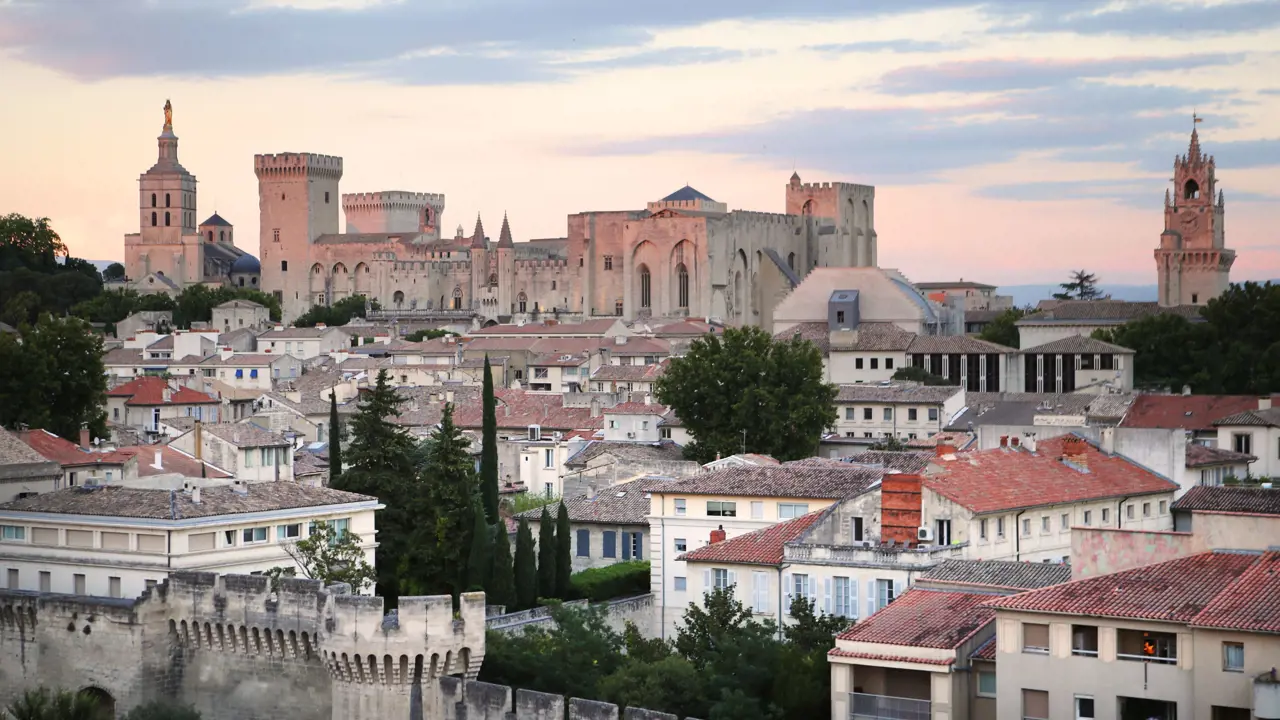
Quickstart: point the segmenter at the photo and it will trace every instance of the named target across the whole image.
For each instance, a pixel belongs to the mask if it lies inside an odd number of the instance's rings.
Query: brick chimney
[[[81,427],[79,435],[79,443],[81,448],[87,451],[91,450],[91,435],[90,430],[86,427]]]
[[[716,529],[711,531],[710,536],[710,543],[713,544],[725,541],[727,536],[726,532],[723,528],[722,524]]]
[[[954,455],[958,452],[958,448],[955,445],[938,443],[936,447],[936,457],[942,457],[948,455]]]
[[[916,545],[918,538],[918,531],[922,518],[922,483],[923,479],[920,475],[901,473],[888,473],[883,476],[881,484],[881,543],[895,541],[903,545]]]
[[[1069,435],[1064,440],[1061,458],[1062,460],[1082,469],[1088,470],[1087,442],[1081,438],[1073,435]]]
[[[1009,444],[1009,436],[1003,434],[1000,438],[1000,448],[1007,448]]]

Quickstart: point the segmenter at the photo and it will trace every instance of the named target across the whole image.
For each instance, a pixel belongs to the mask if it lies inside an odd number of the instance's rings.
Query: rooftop
[[[1212,425],[1216,426],[1244,426],[1275,427],[1280,426],[1280,408],[1270,408],[1266,409],[1255,409],[1242,412],[1216,420]]]
[[[1230,551],[1207,552],[1106,575],[1091,577],[991,601],[987,605],[997,609],[1169,622],[1259,632],[1280,632],[1280,554]]]
[[[994,619],[994,610],[983,605],[992,599],[992,595],[983,593],[944,591],[914,587],[862,622],[856,624],[836,636],[838,640],[935,649],[956,649]]]
[[[10,432],[0,426],[0,466],[32,464],[38,464],[43,465],[48,463],[49,459],[40,453],[18,435]]]
[[[688,185],[673,192],[662,199],[663,202],[680,201],[700,201],[715,202],[713,199]]]
[[[850,465],[846,467],[782,466],[758,466],[742,465],[708,472],[666,485],[660,491],[665,494],[702,495],[728,495],[754,497],[808,498],[819,499],[840,499],[857,496],[879,486],[884,470]]]
[[[283,436],[260,427],[251,423],[207,423],[202,425],[202,431],[228,442],[240,448],[287,446],[291,443]]]
[[[85,515],[145,519],[178,520],[356,503],[377,503],[377,498],[323,487],[312,487],[290,482],[268,482],[251,484],[237,488],[233,486],[204,487],[200,489],[200,503],[193,502],[191,494],[180,491],[132,488],[116,486],[71,487],[0,504],[0,513],[9,514],[22,512]]]
[[[594,440],[589,442],[565,461],[567,467],[585,466],[589,461],[601,455],[608,454],[623,460],[643,462],[648,461],[684,461],[682,448],[669,441],[654,443]]]
[[[1201,307],[1192,305],[1177,306],[1165,308],[1153,301],[1139,302],[1108,300],[1070,300],[1062,301],[1053,300],[1041,302],[1036,311],[1020,320],[1018,324],[1038,324],[1048,322],[1069,322],[1074,321],[1097,325],[1097,321],[1121,323],[1155,314],[1175,314],[1194,320],[1200,318]]]
[[[914,337],[906,351],[912,354],[995,354],[1017,353],[1016,349],[989,342],[965,335],[936,336],[932,335],[920,335]]]
[[[135,406],[176,405],[205,404],[217,404],[221,402],[218,398],[186,387],[171,388],[166,379],[155,376],[145,376],[134,379],[107,392],[109,397],[129,397],[125,404]],[[168,398],[165,397],[167,390]]]
[[[962,280],[949,282],[944,281],[934,282],[918,282],[914,284],[921,290],[932,290],[955,289],[963,288],[968,289],[995,290],[997,286],[971,281],[966,281]]]
[[[1258,409],[1259,402],[1257,396],[1239,395],[1166,395],[1142,394],[1136,396],[1119,426],[1124,427],[1170,429],[1212,430],[1215,421],[1251,410]]]
[[[200,226],[222,226],[229,227],[232,225],[223,218],[215,211],[210,217],[200,224]]]
[[[1035,453],[1022,446],[975,451],[936,458],[940,471],[925,478],[924,483],[927,488],[979,514],[1110,498],[1172,492],[1178,488],[1173,482],[1120,455],[1108,455],[1086,440],[1073,434],[1039,442]],[[1071,448],[1079,448],[1079,455]]]
[[[1133,350],[1116,345],[1080,335],[1075,335],[1028,348],[1024,348],[1020,351],[1024,354],[1134,354]]]
[[[959,386],[931,386],[904,382],[891,384],[862,384],[840,385],[835,403],[867,402],[895,403],[942,404],[964,390]]]
[[[649,490],[671,480],[662,478],[647,477],[603,488],[593,497],[581,496],[563,500],[571,523],[590,523],[628,525],[647,525],[650,511],[650,499]],[[543,509],[538,508],[519,513],[515,516],[537,521]],[[548,506],[548,511],[555,515],[556,506]]]
[[[259,342],[294,339],[314,339],[319,338],[333,331],[342,331],[341,327],[297,327],[277,328],[266,331],[258,336]]]
[[[1172,504],[1172,509],[1182,511],[1255,514],[1280,516],[1280,490],[1263,488],[1197,486],[1190,489],[1180,498]]]
[[[1248,464],[1258,459],[1254,456],[1221,448],[1207,446],[1197,443],[1191,443],[1186,446],[1186,455],[1185,466],[1189,468],[1229,464]]]
[[[39,455],[37,462],[46,460],[57,463],[64,467],[71,467],[89,465],[122,465],[130,459],[131,455],[117,452],[95,452],[84,449],[74,442],[42,429],[20,431],[18,435],[24,443]]]
[[[814,512],[719,542],[707,545],[677,557],[678,561],[752,564],[777,566],[782,562],[784,554],[784,544],[798,539],[810,528],[827,515],[826,510]]]
[[[844,460],[853,464],[878,466],[908,474],[922,474],[934,460],[935,453],[924,451],[905,451],[901,452],[868,450],[845,457]]]
[[[961,585],[1000,590],[1016,589],[1021,590],[1042,588],[1071,581],[1071,567],[1063,564],[984,560],[946,560],[917,578],[918,581],[928,581],[932,584]]]
[[[611,330],[618,321],[617,319],[586,320],[581,323],[527,323],[523,325],[498,325],[474,331],[469,334],[478,337],[509,335],[534,336],[603,336],[607,331]]]
[[[655,403],[639,402],[626,402],[610,407],[602,409],[603,414],[624,415],[653,415],[660,416],[665,415],[668,410],[667,406]]]
[[[665,362],[642,365],[601,365],[591,376],[591,381],[602,382],[652,382],[663,375],[667,366]]]

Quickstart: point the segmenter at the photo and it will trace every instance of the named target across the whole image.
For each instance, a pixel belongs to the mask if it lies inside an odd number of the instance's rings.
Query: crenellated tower
[[[809,254],[811,267],[797,269],[802,275],[814,266],[833,267],[875,267],[878,261],[877,236],[874,226],[874,186],[839,182],[803,183],[797,173],[793,173],[786,188],[786,214],[814,217],[818,224],[816,246],[811,248]]]
[[[1174,159],[1173,191],[1166,190],[1164,210],[1164,230],[1154,254],[1157,266],[1159,301],[1161,306],[1202,305],[1221,294],[1229,285],[1229,273],[1236,256],[1235,251],[1225,248],[1224,225],[1225,206],[1222,191],[1217,188],[1214,157],[1202,152],[1196,126],[1201,120],[1193,116],[1193,127],[1187,154]]]

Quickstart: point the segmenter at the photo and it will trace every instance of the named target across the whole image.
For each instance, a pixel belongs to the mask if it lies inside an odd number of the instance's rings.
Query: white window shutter
[[[793,584],[792,575],[788,573],[783,575],[783,589],[785,600],[785,606],[780,609],[780,613],[789,613],[794,588]]]
[[[770,576],[766,573],[761,572],[758,576],[761,582],[760,592],[761,598],[760,608],[762,613],[767,613],[771,612],[770,594]]]
[[[857,618],[859,614],[858,595],[859,597],[857,579],[855,577],[850,579],[849,587],[850,591],[850,595],[849,610],[853,619]]]
[[[894,591],[894,596],[895,600],[903,594],[904,590],[903,584],[900,580],[896,579],[893,581]]]
[[[817,612],[819,608],[817,601],[817,580],[814,576],[810,575],[807,578],[807,594],[814,611]]]
[[[714,589],[712,585],[712,574],[711,570],[704,570],[704,586],[703,590],[704,594],[709,593]]]
[[[730,570],[728,573],[728,583],[732,593],[736,596],[736,572]]]
[[[869,580],[867,583],[867,596],[866,600],[867,604],[867,616],[869,617],[876,612],[876,584],[875,580]]]
[[[823,612],[830,615],[832,611],[832,604],[831,600],[832,590],[832,582],[831,578],[823,578]]]

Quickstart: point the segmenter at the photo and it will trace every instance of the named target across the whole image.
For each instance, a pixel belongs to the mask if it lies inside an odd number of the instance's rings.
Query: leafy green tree
[[[509,609],[516,609],[516,590],[510,539],[505,521],[500,521],[491,528],[493,547],[493,564],[491,580],[486,589],[488,604],[504,605]]]
[[[815,455],[822,433],[837,420],[833,403],[838,389],[823,380],[822,354],[813,343],[800,339],[776,340],[757,327],[728,328],[722,336],[707,335],[693,342],[685,356],[672,359],[666,372],[655,384],[658,400],[674,409],[695,440],[684,449],[687,457],[705,462],[719,454],[730,455],[743,451],[765,453],[784,461]]]
[[[201,720],[201,715],[193,707],[160,701],[153,701],[136,707],[124,716],[124,720]]]
[[[623,707],[636,707],[670,713],[680,717],[705,717],[709,709],[705,696],[704,676],[688,661],[678,656],[669,656],[652,661],[638,660],[629,654],[622,668],[600,680],[596,697]]]
[[[1075,299],[1084,300],[1094,300],[1101,296],[1101,292],[1098,287],[1098,281],[1097,276],[1082,269],[1077,271],[1072,271],[1070,280],[1059,285],[1064,292],[1054,294],[1054,299],[1065,300]]]
[[[572,568],[571,543],[572,534],[570,520],[566,505],[562,501],[559,506],[556,520],[555,571],[555,596],[565,600],[570,600]]]
[[[983,330],[979,335],[979,339],[1007,347],[1016,349],[1020,347],[1019,333],[1016,323],[1028,314],[1025,309],[1014,307],[1005,310],[995,317]]]
[[[695,602],[689,603],[681,627],[677,628],[677,633],[674,645],[677,653],[697,666],[703,666],[711,661],[713,652],[728,638],[742,631],[746,625],[752,621],[752,613],[736,600],[733,593],[733,585],[725,588],[716,588],[704,595],[702,605]]]
[[[889,436],[871,445],[869,449],[877,451],[902,452],[909,449],[902,441],[895,437]]]
[[[294,327],[313,327],[321,323],[332,327],[345,325],[355,318],[366,318],[366,295],[353,295],[333,302],[330,306],[315,305],[294,320]],[[380,304],[375,300],[368,300],[370,310],[381,310]]]
[[[444,329],[422,329],[406,335],[405,339],[410,342],[419,342],[426,340],[453,335],[457,334]]]
[[[1134,380],[1136,386],[1151,389],[1170,388],[1180,392],[1182,386],[1204,387],[1209,384],[1212,368],[1202,366],[1206,347],[1208,328],[1203,324],[1193,324],[1184,317],[1173,313],[1160,313],[1137,319],[1112,329],[1098,329],[1093,334],[1094,338],[1130,349],[1135,351]]]
[[[349,468],[370,471],[394,471],[408,474],[412,469],[411,457],[414,441],[403,428],[391,422],[388,418],[399,417],[399,408],[405,400],[390,384],[387,370],[383,368],[379,370],[374,387],[371,391],[362,395],[357,412],[349,421],[348,428],[350,439],[344,460]]]
[[[520,517],[518,524],[516,550],[514,565],[515,595],[515,609],[520,610],[536,607],[538,595],[538,573],[533,536],[526,519]]]
[[[624,661],[621,637],[609,627],[605,609],[597,607],[579,609],[556,604],[548,609],[555,624],[554,628],[533,627],[518,635],[505,636],[501,633],[491,632],[486,635],[486,656],[480,675],[481,681],[506,684],[530,690],[568,695],[581,698],[598,697],[597,688],[602,679],[620,669]]]
[[[467,578],[467,559],[471,546],[474,518],[472,511],[478,491],[473,462],[468,452],[469,442],[453,421],[453,404],[447,403],[438,426],[433,434],[428,460],[419,482],[424,491],[411,504],[415,515],[422,519],[417,526],[411,546],[411,560],[409,571],[416,592],[430,594],[447,592],[454,596],[456,605],[459,594],[465,590]]]
[[[343,461],[341,450],[342,428],[337,406],[336,393],[331,387],[330,394],[329,427],[329,453],[330,485],[340,485]]]
[[[494,565],[493,554],[493,539],[491,529],[485,522],[484,509],[478,502],[473,509],[474,520],[472,529],[470,551],[467,561],[465,590],[469,592],[476,591],[486,591],[491,583]],[[488,602],[494,602],[489,597]]]
[[[0,311],[0,322],[4,322],[16,328],[23,324],[29,324],[36,321],[43,301],[38,294],[28,290],[24,290],[10,297]]]
[[[929,386],[945,386],[951,384],[951,380],[933,374],[921,367],[911,366],[907,366],[898,369],[892,376],[892,380],[901,381],[917,382]]]
[[[57,232],[52,229],[48,218],[30,218],[14,213],[0,217],[0,270],[12,270],[20,268],[51,274],[57,271],[58,257],[67,257],[68,251]]]
[[[557,598],[556,587],[557,570],[556,565],[556,550],[554,521],[545,506],[541,514],[539,524],[538,551],[538,591],[541,598]]]
[[[339,530],[327,522],[312,523],[308,537],[285,543],[282,548],[296,562],[296,567],[274,567],[268,573],[274,577],[293,576],[299,571],[306,578],[322,581],[326,586],[337,583],[348,583],[357,594],[375,585],[377,575],[374,568],[367,561],[361,537],[354,533]]]
[[[279,321],[281,317],[280,303],[276,298],[261,291],[247,288],[211,287],[204,285],[192,285],[185,288],[175,300],[174,319],[175,325],[180,328],[189,328],[192,322],[211,322],[213,308],[229,300],[242,299],[254,302],[267,307],[272,320]]]
[[[786,640],[803,652],[821,652],[825,655],[834,645],[834,636],[851,625],[853,621],[841,616],[817,613],[814,602],[802,595],[793,599],[789,609],[789,613],[794,622],[783,627],[783,633]]]
[[[485,359],[482,398],[483,405],[480,477],[481,493],[488,522],[492,524],[499,521],[499,494],[496,401],[490,362],[487,353]]]
[[[126,278],[126,269],[120,262],[113,262],[106,267],[102,272],[102,276],[105,281],[117,281]]]
[[[35,690],[29,690],[20,695],[7,707],[6,718],[13,720],[107,720],[112,717],[110,708],[102,706],[98,698],[87,692],[77,692],[40,688]]]
[[[624,630],[622,636],[626,654],[629,659],[650,663],[657,662],[671,656],[675,653],[671,643],[661,638],[646,638],[640,631],[637,625],[629,620],[624,622]]]
[[[13,428],[20,423],[33,428],[40,428],[67,438],[77,438],[81,428],[87,426],[93,437],[106,438],[106,375],[102,357],[104,341],[83,321],[75,317],[59,318],[46,314],[33,326],[24,326],[18,334],[0,333],[0,425]]]

